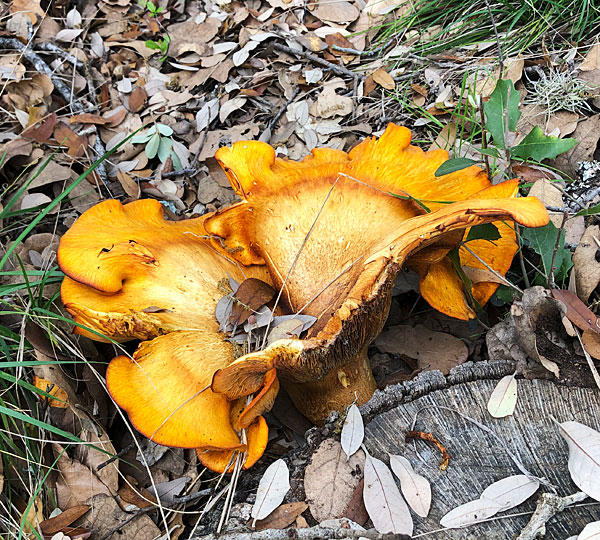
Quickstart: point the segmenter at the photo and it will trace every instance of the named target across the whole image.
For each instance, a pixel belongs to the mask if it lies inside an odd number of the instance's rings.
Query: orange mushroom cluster
[[[315,423],[357,399],[363,404],[376,390],[365,351],[380,331],[388,314],[394,278],[406,263],[419,272],[421,294],[435,309],[464,320],[474,316],[471,298],[483,306],[499,285],[493,281],[474,282],[468,295],[449,255],[458,247],[461,266],[506,274],[517,248],[513,221],[533,228],[549,222],[545,207],[535,198],[516,198],[519,183],[510,180],[492,187],[484,172],[475,166],[437,178],[434,173],[449,155],[441,150],[425,152],[410,144],[410,130],[391,124],[379,139],[368,138],[348,153],[321,147],[300,162],[277,159],[273,147],[250,140],[222,148],[215,155],[242,201],[216,213],[178,222],[164,220],[160,203],[149,199],[122,205],[113,199],[99,204],[83,214],[61,240],[57,259],[66,276],[62,288],[62,301],[77,323],[76,332],[97,340],[143,340],[132,357],[122,355],[111,361],[106,375],[108,388],[115,401],[127,412],[136,429],[159,444],[196,449],[201,462],[217,472],[230,469],[235,455],[248,468],[263,454],[269,433],[262,414],[271,408],[281,381],[299,410]],[[214,310],[223,296],[222,281],[228,277],[238,281],[256,277],[281,291],[279,306],[285,313],[310,315],[317,320],[303,335],[276,340],[266,347],[235,359],[235,347],[219,329]],[[493,221],[501,239],[461,242],[471,227]]]

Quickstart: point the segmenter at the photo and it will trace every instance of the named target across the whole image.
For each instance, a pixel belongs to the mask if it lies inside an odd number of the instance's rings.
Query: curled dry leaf
[[[600,501],[600,432],[578,422],[570,421],[560,424],[561,434],[567,442],[569,449],[569,457],[568,466],[571,477],[576,486],[593,499]]]
[[[383,534],[388,533],[404,534],[412,536],[413,530],[413,521],[409,509],[400,492],[389,469],[382,461],[367,454],[366,459],[363,497],[366,509],[377,531]]]
[[[483,499],[476,499],[455,508],[442,517],[440,521],[440,525],[447,528],[462,528],[479,522],[488,519],[503,509],[500,505],[491,500]]]
[[[416,473],[408,460],[402,456],[394,455],[390,455],[390,465],[392,470],[400,481],[402,493],[407,502],[414,512],[422,517],[427,517],[431,504],[431,487],[429,481],[424,477]]]
[[[480,498],[493,501],[498,504],[504,509],[512,508],[522,503],[534,494],[538,490],[540,485],[537,480],[530,478],[525,475],[514,475],[502,479],[488,486],[482,493]]]
[[[479,498],[459,506],[450,511],[441,519],[440,524],[447,528],[458,528],[465,527],[490,518],[497,513],[517,506],[533,495],[539,487],[539,482],[524,475],[514,475],[493,483],[484,490]]]
[[[360,448],[364,438],[364,426],[361,414],[358,408],[354,403],[349,408],[346,418],[344,422],[341,434],[341,445],[348,459]]]
[[[586,302],[591,294],[600,282],[600,263],[596,258],[596,254],[600,247],[600,226],[594,225],[586,229],[573,255],[573,260],[577,293],[581,300]]]
[[[345,515],[346,510],[351,502],[354,491],[360,482],[360,475],[355,474],[357,467],[363,468],[364,455],[362,451],[355,453],[348,461],[342,448],[341,444],[333,439],[325,439],[313,454],[311,461],[305,470],[304,487],[311,513],[316,520],[320,522],[327,519],[335,519]]]
[[[375,341],[375,346],[382,352],[393,354],[403,354],[418,361],[419,368],[423,370],[439,369],[444,374],[448,374],[452,368],[466,361],[468,357],[468,349],[464,342],[450,334],[433,331],[422,325],[417,325],[413,327],[409,325],[399,325],[391,327],[386,331],[382,332]]]
[[[251,512],[251,516],[253,520],[252,526],[254,527],[257,521],[265,518],[280,505],[290,488],[288,467],[281,458],[270,465],[265,472],[259,483],[256,499]]]
[[[503,377],[496,386],[491,395],[487,405],[487,409],[491,416],[495,418],[502,418],[513,414],[516,406],[518,394],[517,393],[517,383],[514,374]]]

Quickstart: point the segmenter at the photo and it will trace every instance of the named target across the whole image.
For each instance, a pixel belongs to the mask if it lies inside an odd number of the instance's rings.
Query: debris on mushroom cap
[[[218,150],[217,157],[242,201],[216,214],[177,223],[164,220],[160,203],[146,199],[123,206],[115,201],[103,202],[84,213],[63,237],[58,252],[59,263],[66,276],[62,289],[63,303],[79,325],[76,331],[95,339],[144,340],[132,358],[120,355],[111,362],[107,374],[108,389],[139,431],[161,444],[197,448],[200,461],[218,472],[231,468],[233,451],[240,452],[247,468],[261,456],[267,442],[267,427],[261,415],[271,407],[281,379],[299,409],[315,423],[358,398],[359,404],[368,400],[375,388],[366,353],[369,343],[379,334],[388,313],[394,277],[406,260],[421,273],[421,293],[436,309],[464,319],[473,316],[461,283],[449,262],[448,253],[461,245],[465,229],[494,221],[501,235],[496,244],[475,240],[459,248],[460,265],[478,268],[488,264],[501,275],[507,271],[517,246],[510,220],[529,226],[542,226],[549,220],[544,206],[535,198],[516,198],[517,184],[514,180],[493,186],[477,166],[437,178],[434,173],[449,154],[441,150],[426,152],[410,145],[410,131],[391,124],[378,140],[369,138],[349,152],[319,148],[299,163],[275,158],[274,150],[264,143],[249,141]],[[234,360],[236,351],[223,332],[232,319],[216,321],[215,310],[224,293],[219,285],[226,276],[238,281],[254,277],[281,292],[282,312],[310,317],[310,324],[262,341],[267,346]],[[483,305],[498,283],[475,283],[471,295]],[[304,331],[307,336],[278,338]],[[233,318],[241,324],[247,314]]]

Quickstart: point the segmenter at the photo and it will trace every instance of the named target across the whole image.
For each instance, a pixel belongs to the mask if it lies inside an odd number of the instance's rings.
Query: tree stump
[[[365,426],[365,446],[371,454],[389,464],[388,454],[398,454],[408,458],[416,472],[428,479],[432,487],[432,506],[427,519],[412,513],[415,526],[414,535],[447,540],[500,540],[516,538],[528,522],[542,493],[552,493],[552,485],[560,497],[580,491],[570,479],[568,468],[568,449],[556,422],[577,421],[600,431],[600,393],[597,388],[566,386],[547,380],[518,380],[518,402],[513,415],[500,419],[493,418],[487,411],[487,402],[500,377],[514,373],[514,362],[494,362],[469,362],[454,368],[447,377],[438,371],[424,372],[414,379],[379,391],[361,409]],[[487,522],[459,529],[441,529],[440,520],[451,509],[477,498],[487,486],[499,479],[525,472],[547,481],[527,502],[511,510],[499,513]],[[306,500],[303,488],[304,472],[315,450],[325,438],[339,438],[340,415],[333,412],[324,428],[314,428],[308,432],[306,446],[284,457],[290,467],[292,488],[285,502]],[[580,532],[589,523],[600,519],[600,504],[588,498],[583,503],[569,507],[547,522],[545,540],[563,540]],[[266,530],[256,534],[243,525],[234,532],[225,532],[223,539],[244,540],[270,538],[297,537],[295,530]],[[440,472],[441,452],[433,446],[420,440],[405,442],[405,434],[413,429],[430,433],[445,446],[451,456],[448,468]],[[260,466],[247,472],[243,489],[254,493],[265,468]],[[305,538],[320,538],[318,526],[305,531]],[[214,529],[207,523],[206,534]]]
[[[432,486],[432,506],[429,516],[424,519],[413,515],[416,534],[438,530],[441,517],[455,507],[477,498],[489,484],[508,476],[522,473],[515,462],[520,462],[525,470],[555,486],[557,495],[564,496],[580,491],[570,479],[568,468],[568,448],[555,421],[577,421],[596,429],[600,429],[600,392],[595,388],[566,387],[547,380],[518,380],[518,398],[515,414],[496,420],[487,411],[487,402],[499,378],[512,373],[515,366],[508,362],[489,363],[479,362],[456,367],[446,378],[439,372],[428,372],[402,385],[396,385],[376,394],[361,410],[368,421],[365,427],[365,446],[375,456],[389,463],[387,453],[399,454],[409,459],[416,471],[428,479]],[[465,528],[439,532],[431,537],[457,540],[508,539],[515,537],[527,523],[541,493],[552,490],[542,485],[537,494],[515,509],[497,514],[492,521]],[[583,504],[569,508],[549,521],[545,538],[549,540],[563,540],[580,532],[587,523],[600,519],[600,504],[588,498]],[[414,429],[432,433],[447,449],[451,457],[447,471],[439,471],[440,451],[422,441],[405,442],[404,436],[412,427],[416,417]]]

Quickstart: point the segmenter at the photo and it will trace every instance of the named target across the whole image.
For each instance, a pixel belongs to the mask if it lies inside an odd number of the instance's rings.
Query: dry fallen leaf
[[[440,526],[453,529],[465,527],[485,520],[493,516],[497,513],[502,510],[501,506],[493,501],[485,499],[476,499],[453,509],[442,517],[440,521]]]
[[[408,507],[398,489],[391,472],[383,462],[367,454],[365,464],[364,490],[363,495],[366,509],[377,531],[382,534],[387,533],[405,534],[411,537],[413,532],[413,521]]]
[[[581,532],[576,538],[576,540],[597,540],[600,536],[600,521],[595,521],[587,524]]]
[[[494,389],[487,403],[487,409],[491,416],[495,418],[502,418],[513,414],[516,406],[518,393],[517,392],[517,383],[514,374],[503,377],[498,383]]]
[[[597,258],[597,253],[600,253],[600,226],[596,225],[592,225],[586,229],[573,255],[573,260],[577,293],[583,302],[587,302],[591,294],[600,282],[600,262]]]
[[[81,505],[72,507],[62,512],[56,516],[45,520],[40,523],[40,527],[44,535],[53,535],[63,530],[86,513],[91,508],[87,505]]]
[[[395,82],[391,75],[382,67],[373,72],[372,75],[373,81],[383,88],[389,90],[395,89]]]
[[[493,483],[486,488],[482,493],[480,498],[490,500],[498,504],[505,510],[516,507],[525,501],[530,497],[539,489],[540,483],[536,480],[521,474],[507,477]]]
[[[567,442],[569,449],[569,457],[568,466],[571,478],[577,487],[582,491],[595,500],[600,501],[600,432],[578,422],[570,421],[560,424],[561,435]]]
[[[347,461],[360,447],[364,438],[364,426],[361,414],[358,408],[354,403],[349,407],[347,415],[342,428],[341,437],[341,445],[347,457]]]
[[[268,517],[263,520],[257,521],[255,528],[258,532],[265,529],[282,529],[292,524],[300,514],[302,514],[309,506],[304,502],[291,502],[293,503],[282,504],[271,513]]]
[[[353,102],[351,97],[343,96],[336,93],[336,89],[345,88],[345,82],[340,78],[335,78],[323,84],[323,90],[319,95],[316,102],[311,106],[310,111],[312,115],[324,118],[329,118],[337,116],[345,116],[351,113],[353,109]],[[305,119],[308,121],[308,117]]]
[[[357,19],[360,13],[354,3],[342,0],[318,0],[317,7],[313,10],[312,14],[320,20],[339,24],[350,23]]]
[[[364,455],[362,451],[356,453],[347,460],[340,443],[332,439],[325,439],[313,454],[310,462],[305,471],[304,486],[307,500],[312,515],[318,521],[342,517],[349,505],[356,487],[360,481],[360,476],[355,473],[357,467],[362,467],[364,462]]]
[[[557,300],[563,303],[566,307],[566,316],[574,325],[584,331],[588,329],[595,332],[600,332],[600,321],[596,315],[581,301],[577,295],[568,290],[552,289],[552,296]]]
[[[103,494],[99,494],[86,501],[92,508],[77,522],[78,526],[84,527],[93,531],[96,538],[113,533],[117,525],[124,524],[119,529],[118,540],[154,540],[160,537],[161,533],[159,529],[154,523],[149,515],[138,515],[135,519],[131,520],[131,514],[124,512],[119,506],[113,497]]]
[[[592,161],[600,136],[600,114],[596,114],[579,122],[576,129],[571,136],[579,143],[572,149],[558,156],[555,161],[555,166],[560,170],[566,173],[573,178],[577,178],[577,172],[579,161]]]
[[[578,67],[579,70],[585,72],[592,71],[600,69],[600,43],[596,43],[591,47],[586,56],[584,60]]]
[[[73,506],[79,506],[85,504],[87,500],[96,495],[101,494],[111,496],[111,491],[90,469],[75,459],[69,458],[61,445],[53,442],[52,447],[55,455],[58,459],[57,464],[59,475],[56,483],[58,504],[61,509],[65,510]]]
[[[289,479],[289,471],[285,462],[281,458],[270,465],[265,472],[260,480],[255,501],[251,513],[253,520],[252,526],[254,527],[257,521],[265,518],[280,505],[290,488]]]
[[[374,344],[382,352],[393,354],[403,354],[418,361],[419,369],[426,370],[438,369],[446,375],[454,367],[466,361],[468,357],[468,349],[464,342],[449,334],[432,331],[422,325],[417,325],[413,328],[407,324],[390,327],[379,335]]]
[[[392,470],[400,481],[402,493],[407,502],[414,512],[422,517],[427,517],[431,504],[431,486],[428,480],[415,472],[410,462],[402,456],[394,455],[390,455],[390,465]]]

